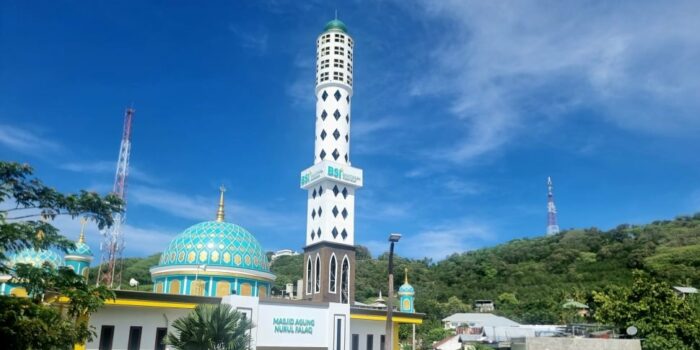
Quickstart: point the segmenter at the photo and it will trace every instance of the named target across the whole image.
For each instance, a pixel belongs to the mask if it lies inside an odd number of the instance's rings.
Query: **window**
[[[339,68],[344,68],[344,61],[341,59],[334,59],[334,67]]]
[[[386,350],[385,347],[386,349],[385,342],[385,335],[381,335],[380,338],[380,350]]]
[[[315,287],[314,291],[315,293],[319,293],[320,292],[321,274],[321,270],[320,257],[317,253],[315,268],[316,268],[315,275]]]
[[[353,72],[352,64],[348,63],[347,68],[348,68],[348,72],[351,73]]]
[[[344,48],[340,47],[334,47],[334,54],[338,55],[342,55],[341,56],[345,54]]]
[[[164,338],[167,334],[167,328],[162,328],[160,327],[156,329],[156,334],[154,350],[165,350],[165,346],[163,343]]]
[[[311,257],[309,257],[307,261],[307,265],[306,276],[307,279],[306,284],[306,293],[309,294],[311,293],[312,281],[312,268]]]
[[[342,337],[343,333],[342,318],[338,317],[336,319],[336,324],[335,345],[335,350],[342,350]]]
[[[99,350],[112,350],[114,331],[114,325],[103,325],[101,328],[99,344]]]
[[[366,349],[369,350],[373,350],[373,336],[372,334],[368,334],[367,336],[367,340]]]
[[[330,260],[329,267],[329,292],[332,293],[336,293],[336,282],[337,264],[335,255],[332,255]]]
[[[352,334],[351,345],[351,350],[359,350],[359,334]]]
[[[342,263],[341,272],[341,285],[340,289],[341,295],[341,303],[349,303],[349,262],[347,256],[345,256]]]
[[[343,81],[344,79],[344,73],[340,72],[333,72],[333,80],[339,81]]]
[[[138,326],[131,326],[129,331],[128,346],[128,350],[138,350],[140,349],[140,345],[142,332],[142,327]]]

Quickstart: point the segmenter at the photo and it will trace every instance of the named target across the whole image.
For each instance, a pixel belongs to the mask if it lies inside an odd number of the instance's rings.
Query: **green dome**
[[[326,24],[324,28],[324,32],[330,31],[333,30],[338,30],[344,33],[348,32],[346,25],[341,21],[337,19],[335,19],[330,21]]]
[[[93,256],[93,254],[90,248],[86,243],[80,241],[75,243],[75,249],[71,249],[68,251],[68,255],[89,256]]]
[[[172,240],[160,258],[159,267],[170,266],[197,265],[218,266],[236,268],[240,268],[269,273],[269,263],[261,246],[252,234],[245,229],[235,224],[217,221],[206,221],[192,226],[188,228]]]
[[[406,283],[401,286],[400,286],[398,294],[401,295],[414,295],[415,293],[414,289],[410,284]]]
[[[10,260],[8,265],[11,269],[17,264],[30,264],[36,267],[41,267],[45,261],[47,262],[55,268],[57,268],[64,265],[62,257],[54,251],[48,250],[43,250],[25,249],[10,257]]]

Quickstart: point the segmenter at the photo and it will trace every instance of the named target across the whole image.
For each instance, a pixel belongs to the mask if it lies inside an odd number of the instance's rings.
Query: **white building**
[[[316,128],[314,165],[302,172],[300,186],[308,192],[308,212],[304,254],[302,300],[270,298],[271,287],[276,277],[271,272],[264,251],[252,233],[240,226],[225,221],[223,188],[215,220],[195,224],[173,238],[162,254],[158,265],[150,269],[155,288],[150,292],[116,291],[117,298],[91,316],[89,323],[97,332],[96,339],[75,349],[166,349],[161,341],[168,332],[172,332],[172,322],[188,313],[199,304],[229,304],[253,322],[251,349],[300,349],[381,350],[385,342],[386,309],[364,307],[354,301],[355,280],[354,207],[355,190],[363,186],[362,170],[350,166],[350,132],[354,42],[345,25],[337,19],[328,23],[317,39],[316,106]],[[394,311],[393,345],[398,350],[398,323],[422,324],[422,315],[413,312],[413,288],[406,282],[400,289],[402,311]],[[292,324],[303,327],[288,327]]]

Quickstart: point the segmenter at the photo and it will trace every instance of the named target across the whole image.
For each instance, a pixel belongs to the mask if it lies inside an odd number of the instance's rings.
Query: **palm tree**
[[[177,335],[169,332],[164,342],[179,350],[240,350],[249,349],[250,340],[249,331],[252,327],[251,321],[246,320],[243,314],[236,311],[228,304],[211,305],[207,304],[200,304],[188,315],[173,322],[173,327],[178,331]]]

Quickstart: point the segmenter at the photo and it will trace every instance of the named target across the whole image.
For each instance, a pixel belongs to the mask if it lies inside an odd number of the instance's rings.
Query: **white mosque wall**
[[[251,331],[252,347],[257,349],[280,348],[324,348],[344,350],[350,350],[350,310],[348,304],[274,301],[268,299],[261,302],[259,298],[233,295],[222,298],[222,303],[230,304],[237,310],[245,314],[252,320],[254,327]]]
[[[385,328],[386,324],[385,321],[378,321],[354,319],[351,325],[351,340],[355,335],[358,342],[358,350],[381,350],[380,346],[381,338],[386,333]],[[371,341],[371,348],[368,346]]]
[[[167,328],[169,333],[173,331],[172,322],[190,313],[193,310],[187,309],[165,308],[139,307],[105,306],[90,316],[89,326],[94,326],[97,333],[92,342],[86,343],[86,349],[90,349],[99,350],[99,344],[100,334],[102,326],[114,326],[113,344],[112,349],[117,350],[127,349],[130,330],[131,327],[141,327],[141,336],[140,349],[145,350],[155,349],[156,339],[156,332],[158,328]]]

